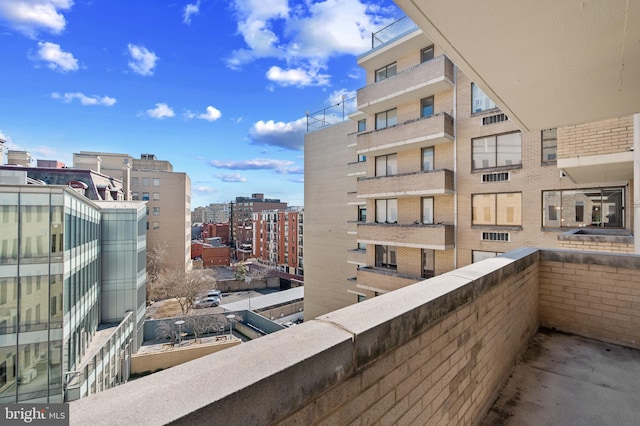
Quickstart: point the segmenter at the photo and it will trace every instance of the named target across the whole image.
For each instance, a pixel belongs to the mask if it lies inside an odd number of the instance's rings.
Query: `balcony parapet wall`
[[[565,159],[578,157],[599,156],[607,154],[622,153],[627,152],[633,145],[633,116],[625,116],[617,118],[558,128],[557,137],[558,138],[557,145],[558,159]]]
[[[454,191],[454,184],[453,173],[451,170],[443,169],[434,171],[406,173],[388,176],[359,178],[357,182],[357,193],[358,198],[373,198],[392,197],[415,196],[433,195],[442,194],[452,194]],[[402,187],[402,191],[397,189]]]
[[[222,418],[227,425],[266,424],[309,424],[394,423],[417,424],[477,424],[483,418],[540,324],[577,332],[584,330],[593,338],[616,340],[614,327],[621,328],[620,338],[636,347],[640,341],[640,256],[635,256],[523,248],[430,279],[328,314],[311,321],[128,383],[70,404],[70,424],[99,426],[117,423],[154,425],[167,424],[186,425],[207,424]],[[593,304],[580,311],[568,301],[579,294],[595,298],[584,302]],[[570,292],[563,284],[568,278],[576,290]],[[628,302],[627,308],[604,300]]]

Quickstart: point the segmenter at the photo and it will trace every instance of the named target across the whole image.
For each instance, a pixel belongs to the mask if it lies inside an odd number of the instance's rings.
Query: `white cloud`
[[[22,33],[30,37],[34,38],[40,30],[42,30],[57,34],[63,31],[66,25],[65,19],[61,12],[71,9],[73,2],[72,0],[0,0],[0,20],[5,21],[9,26]]]
[[[82,105],[89,106],[95,105],[108,106],[112,106],[116,103],[116,99],[106,96],[101,97],[96,95],[88,96],[80,92],[69,92],[62,94],[54,92],[50,95],[54,99],[61,100],[66,103],[70,103],[75,99],[79,100]]]
[[[128,44],[128,48],[129,54],[131,58],[128,63],[129,67],[136,73],[145,76],[153,75],[153,71],[159,58],[155,53],[150,51],[145,47],[132,44]]]
[[[59,44],[47,42],[38,42],[38,50],[36,55],[30,55],[30,59],[34,60],[46,62],[48,67],[52,70],[62,72],[77,71],[79,68],[77,59],[75,59],[71,53],[62,51]]]
[[[255,123],[250,130],[250,136],[253,144],[260,145],[269,145],[294,150],[302,150],[304,143],[304,134],[307,129],[307,120],[305,116],[297,120],[289,122],[276,122],[272,120],[265,121],[261,120]]]
[[[165,103],[156,103],[156,108],[147,110],[146,113],[148,116],[157,119],[162,119],[170,117],[174,117],[175,115],[174,111]]]
[[[371,48],[371,33],[394,20],[393,14],[397,14],[397,8],[383,8],[373,5],[368,5],[360,0],[328,0],[317,2],[302,2],[293,8],[289,8],[286,0],[234,0],[233,5],[237,12],[237,29],[244,39],[246,47],[233,52],[226,62],[229,68],[238,69],[247,63],[259,58],[274,58],[287,62],[287,68],[272,67],[266,77],[282,85],[294,85],[300,87],[308,85],[321,85],[328,84],[329,76],[318,71],[325,69],[328,61],[331,57],[346,54],[356,55],[364,52]]]
[[[295,68],[285,70],[277,66],[273,66],[266,72],[267,79],[276,83],[282,86],[295,86],[299,87],[314,86],[324,86],[329,84],[329,75],[325,74],[320,74],[318,70],[306,70],[302,68]]]
[[[214,193],[218,192],[217,189],[206,186],[196,186],[191,188],[193,192],[204,193]]]
[[[236,161],[225,161],[213,160],[209,163],[215,168],[233,170],[272,170],[280,174],[302,174],[304,170],[300,167],[295,165],[294,161],[286,160],[281,160],[265,158]]]
[[[224,182],[246,182],[247,180],[248,179],[242,176],[238,173],[233,173],[231,174],[215,174],[214,177],[219,179]]]
[[[194,15],[199,15],[200,0],[199,0],[192,4],[187,4],[184,9],[183,18],[183,23],[188,24],[192,23],[191,22],[191,17]]]
[[[197,118],[206,120],[211,122],[214,121],[218,120],[221,116],[221,112],[219,110],[212,106],[207,106],[206,111],[206,112],[198,115]]]

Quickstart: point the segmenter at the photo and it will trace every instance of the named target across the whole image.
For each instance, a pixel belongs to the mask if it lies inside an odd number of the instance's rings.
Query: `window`
[[[476,194],[472,195],[472,225],[521,226],[521,193],[497,193],[495,194]]]
[[[434,113],[434,97],[432,96],[430,97],[421,99],[421,117],[424,118],[432,116]]]
[[[132,192],[132,200],[139,200],[139,193],[137,192]]]
[[[434,49],[433,45],[428,47],[421,50],[421,63],[423,63],[428,61],[434,58]]]
[[[160,194],[157,192],[153,192],[153,200],[155,201],[159,201],[160,199]]]
[[[505,134],[472,139],[472,168],[475,170],[480,169],[509,166],[518,165],[522,164],[521,153],[521,132]]]
[[[144,187],[148,187],[149,185],[149,178],[144,178],[143,176],[142,181],[142,186]]]
[[[397,109],[396,108],[386,111],[376,114],[376,129],[381,129],[392,126],[397,124]]]
[[[586,227],[601,227],[624,228],[624,187],[617,188],[594,188],[557,191],[543,191],[543,227],[569,228]]]
[[[137,177],[132,177],[131,179],[131,183],[132,187],[137,187],[139,184],[139,178]]]
[[[376,223],[397,223],[397,199],[382,199],[380,200],[376,200]]]
[[[158,178],[153,178],[153,186],[156,187],[160,186],[160,179]]]
[[[397,258],[396,247],[391,246],[375,245],[375,266],[380,267],[397,270]]]
[[[357,131],[360,132],[366,131],[366,119],[362,119],[357,122]]]
[[[149,192],[143,192],[142,199],[144,201],[148,201],[149,199]]]
[[[358,206],[358,221],[361,222],[366,222],[366,211],[367,211],[366,207],[362,206]]]
[[[431,278],[435,276],[435,251],[431,249],[422,249],[422,278]]]
[[[159,223],[157,222],[152,222],[152,229],[155,230],[159,229],[160,227]]]
[[[495,257],[503,253],[500,252],[482,251],[473,250],[472,253],[472,263],[474,263],[490,258]]]
[[[358,154],[358,162],[366,162],[366,155],[360,154]]]
[[[358,242],[357,245],[357,250],[367,251],[366,250],[366,243],[362,243]]]
[[[542,137],[542,162],[556,162],[557,158],[557,128],[553,128],[541,131]]]
[[[434,169],[434,148],[432,147],[427,147],[429,148],[424,148],[422,151],[422,170],[425,171],[433,171]]]
[[[397,74],[397,65],[395,62],[393,63],[385,66],[375,71],[375,81],[377,82],[388,78],[396,74]]]
[[[153,207],[153,215],[155,216],[160,215],[160,207]]]
[[[495,103],[474,83],[472,83],[472,113],[477,113],[488,110],[493,109],[497,107]]]
[[[434,223],[433,219],[433,215],[434,199],[430,197],[431,198],[422,198],[422,224],[432,224]]]
[[[397,159],[397,154],[390,154],[388,155],[380,156],[376,157],[375,176],[389,176],[398,174]]]

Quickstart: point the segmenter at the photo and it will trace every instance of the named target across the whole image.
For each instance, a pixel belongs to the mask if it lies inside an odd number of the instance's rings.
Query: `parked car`
[[[205,297],[205,298],[197,300],[194,304],[194,308],[198,309],[202,308],[215,307],[219,305],[219,298],[211,297]]]
[[[208,290],[207,293],[206,297],[214,297],[220,299],[222,296],[222,294],[220,290]]]

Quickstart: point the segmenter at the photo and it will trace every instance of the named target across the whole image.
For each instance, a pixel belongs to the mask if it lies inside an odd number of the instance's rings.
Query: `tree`
[[[201,315],[191,312],[187,318],[186,321],[194,335],[196,340],[206,334],[211,333],[217,333],[226,326],[226,318],[218,314],[210,315]]]
[[[164,241],[156,244],[147,251],[147,274],[148,282],[155,282],[161,276],[165,269],[165,262],[168,255],[168,244]]]
[[[160,300],[172,298],[176,300],[180,306],[183,315],[186,315],[192,307],[197,297],[208,289],[215,288],[215,280],[210,270],[196,270],[186,271],[175,269],[167,272],[157,277],[155,281],[149,283],[149,294],[157,300]]]

